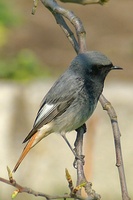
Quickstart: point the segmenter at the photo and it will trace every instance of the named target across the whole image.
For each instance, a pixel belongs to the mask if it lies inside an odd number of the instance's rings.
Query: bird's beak
[[[114,66],[113,65],[112,70],[123,70],[123,68],[118,66]]]

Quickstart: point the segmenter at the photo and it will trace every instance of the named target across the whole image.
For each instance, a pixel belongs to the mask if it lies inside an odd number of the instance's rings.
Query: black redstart
[[[62,135],[73,130],[75,130],[82,126],[92,114],[97,104],[99,97],[103,90],[104,82],[105,78],[110,71],[116,69],[123,69],[120,67],[114,66],[110,60],[106,56],[99,52],[91,51],[82,53],[75,57],[71,63],[69,67],[60,77],[55,83],[43,99],[32,129],[28,135],[23,142],[28,142],[25,147],[18,161],[13,170],[14,173],[22,161],[31,148],[37,144],[41,140],[45,137],[54,132],[60,133]]]

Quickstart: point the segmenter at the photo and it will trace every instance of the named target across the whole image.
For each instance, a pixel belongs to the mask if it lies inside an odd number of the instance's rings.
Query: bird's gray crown
[[[71,62],[70,69],[72,69],[74,72],[75,73],[83,74],[83,70],[85,73],[89,70],[92,70],[92,67],[95,71],[96,70],[95,66],[105,66],[107,70],[108,73],[110,71],[112,66],[113,66],[112,62],[103,54],[99,52],[95,51],[89,51],[87,52],[81,53],[77,55],[73,61]],[[93,67],[94,65],[94,69]]]
[[[94,51],[90,51],[85,53],[87,56],[90,62],[94,63],[95,64],[100,64],[104,66],[105,65],[110,65],[111,63],[111,62],[105,55],[100,52]]]
[[[107,66],[112,64],[110,60],[103,54],[101,52],[95,51],[87,51],[89,52],[82,53],[77,56],[75,60],[75,61],[78,60],[76,61],[82,60],[83,57],[83,59],[87,64],[87,62],[91,64],[92,65],[100,65]]]

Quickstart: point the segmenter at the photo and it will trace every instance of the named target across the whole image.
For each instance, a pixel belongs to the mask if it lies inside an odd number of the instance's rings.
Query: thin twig
[[[65,3],[69,3],[67,2],[74,3],[83,5],[92,4],[101,4],[102,5],[108,1],[110,0],[59,0]]]
[[[66,23],[64,19],[61,14],[58,14],[60,13],[54,11],[55,7],[58,7],[58,3],[57,5],[56,1],[51,1],[43,0],[42,2],[45,7],[50,10],[50,11],[54,16],[57,23],[58,24],[59,24],[61,28],[72,45],[77,54],[79,53],[79,46],[77,41],[74,36],[74,34]]]
[[[59,24],[61,28],[72,45],[77,54],[78,54],[79,50],[79,46],[74,36],[74,34],[71,30],[66,23],[64,19],[60,14],[53,12],[52,13],[54,16],[56,20],[57,24]]]
[[[52,13],[57,13],[66,18],[71,22],[74,27],[76,31],[77,36],[78,40],[79,48],[78,54],[79,53],[87,51],[86,43],[85,38],[86,33],[82,24],[82,23],[78,17],[74,15],[74,13],[68,10],[63,8],[64,7],[59,6],[55,0],[41,0],[41,1],[45,7],[49,9]],[[69,32],[69,31],[71,30],[66,31]],[[70,41],[71,43],[73,42],[71,41]],[[65,29],[67,28],[66,26]],[[77,49],[76,47],[75,49]],[[77,53],[77,50],[76,51]]]
[[[61,199],[70,198],[74,198],[74,197],[80,200],[85,200],[85,198],[84,198],[79,195],[75,194],[75,196],[71,196],[71,194],[57,195],[52,195],[54,196],[46,194],[41,192],[37,192],[34,190],[30,188],[24,187],[19,184],[13,179],[13,180],[12,182],[6,179],[0,177],[0,182],[2,182],[10,185],[18,189],[19,193],[26,193],[31,194],[37,197],[38,196],[40,196],[46,198],[47,200],[54,199]]]
[[[84,159],[83,161],[84,157],[82,152],[83,144],[83,138],[84,134],[86,131],[86,126],[84,123],[84,125],[76,130],[77,131],[77,135],[76,140],[74,144],[76,153],[79,158],[79,159],[76,160],[77,174],[77,185],[79,185],[85,182],[86,183],[84,187],[85,189],[85,191],[88,197],[86,198],[90,200],[91,200],[95,199],[93,200],[100,200],[101,196],[95,192],[96,191],[92,189],[92,183],[88,182],[85,176],[84,171]],[[81,190],[80,189],[77,193],[79,194],[77,195],[81,195]]]
[[[82,151],[83,145],[83,136],[86,131],[86,126],[84,123],[84,125],[76,130],[77,132],[77,136],[74,144],[75,148],[75,150],[77,157],[81,158],[80,159],[76,159],[77,176],[77,185],[78,185],[84,182],[87,182],[84,172],[84,167],[83,169],[84,163],[84,157],[82,152],[83,150]]]
[[[130,199],[128,194],[125,175],[124,169],[124,165],[123,162],[122,153],[120,137],[121,136],[119,127],[116,113],[110,102],[102,95],[101,95],[99,100],[104,110],[106,110],[110,118],[113,131],[114,141],[115,145],[116,159],[116,165],[118,168],[119,175],[121,188],[122,194],[122,199],[124,200],[128,200]]]
[[[61,28],[72,45],[77,54],[78,54],[79,50],[79,46],[74,36],[74,34],[66,23],[62,16],[60,14],[53,12],[52,13],[54,16],[56,20],[57,24],[59,24]]]

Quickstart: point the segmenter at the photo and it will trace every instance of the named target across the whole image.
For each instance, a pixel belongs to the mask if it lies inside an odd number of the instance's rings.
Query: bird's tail
[[[13,172],[15,172],[21,163],[22,161],[30,150],[35,144],[35,140],[38,134],[38,132],[36,132],[31,138],[28,142],[23,150],[23,151],[20,157],[15,166],[13,170]]]
[[[33,147],[40,141],[51,133],[52,131],[51,127],[52,123],[48,123],[50,124],[47,124],[36,132],[31,137],[23,150],[23,151],[20,157],[13,170],[13,172],[15,172],[21,163],[22,161],[25,157],[32,147]]]

